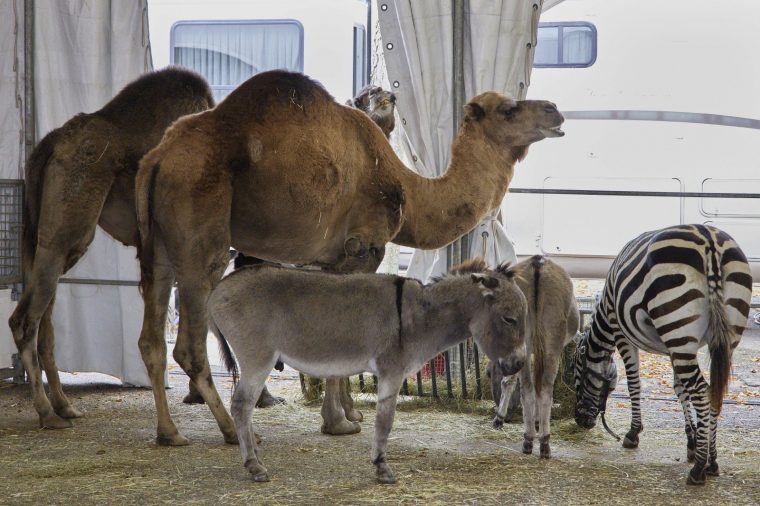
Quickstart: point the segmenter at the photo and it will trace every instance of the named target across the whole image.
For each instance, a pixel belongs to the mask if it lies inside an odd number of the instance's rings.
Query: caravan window
[[[563,23],[539,23],[538,34],[538,41],[535,49],[534,66],[538,68],[555,67],[589,67],[595,63],[597,51],[597,34],[595,26],[586,22],[567,22]]]
[[[171,63],[192,69],[204,76],[211,86],[215,100],[220,101],[239,84],[259,72],[275,69],[284,69],[303,72],[303,28],[299,22],[294,20],[267,20],[265,21],[182,21],[174,24],[171,31],[170,52]]]
[[[353,29],[353,54],[354,58],[353,63],[354,74],[353,81],[353,96],[355,97],[358,93],[367,83],[367,73],[365,55],[366,57],[366,31],[363,25],[355,25]]]

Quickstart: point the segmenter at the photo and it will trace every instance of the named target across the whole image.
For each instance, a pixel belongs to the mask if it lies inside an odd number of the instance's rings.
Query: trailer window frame
[[[540,22],[538,26],[539,30],[543,28],[557,28],[557,49],[556,62],[550,63],[536,63],[534,59],[533,68],[587,68],[593,66],[597,59],[598,39],[598,35],[597,30],[594,24],[586,21],[570,21],[566,22]],[[591,35],[591,54],[589,59],[585,62],[563,62],[564,38],[563,33],[565,28],[587,28]]]

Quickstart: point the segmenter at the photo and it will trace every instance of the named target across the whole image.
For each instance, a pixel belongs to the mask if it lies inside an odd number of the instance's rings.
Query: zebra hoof
[[[623,440],[622,446],[627,449],[634,449],[638,447],[639,443],[639,439],[637,434],[631,431],[629,431],[625,436]]]
[[[708,476],[720,476],[720,470],[717,461],[713,461],[707,468],[705,471]]]
[[[706,480],[706,473],[704,468],[701,464],[696,464],[690,471],[687,480],[687,485],[704,485]]]

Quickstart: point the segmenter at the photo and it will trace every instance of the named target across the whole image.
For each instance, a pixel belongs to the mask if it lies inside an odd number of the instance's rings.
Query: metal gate
[[[23,180],[7,179],[0,181],[0,287],[6,288],[22,282],[21,253],[22,220],[23,206]]]

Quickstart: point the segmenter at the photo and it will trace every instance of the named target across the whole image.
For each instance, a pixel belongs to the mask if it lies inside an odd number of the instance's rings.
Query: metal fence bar
[[[467,398],[466,376],[465,343],[463,342],[459,344],[459,355],[460,369],[461,389],[461,393],[463,398]]]
[[[447,394],[448,398],[453,398],[452,379],[450,363],[450,354],[448,350],[444,352],[444,359],[445,363],[444,365],[447,387]]]
[[[565,195],[585,195],[608,196],[656,197],[725,198],[760,199],[760,194],[754,193],[727,193],[705,192],[670,192],[648,191],[618,190],[591,190],[569,189],[552,189],[530,188],[509,188],[509,193],[522,194]]]
[[[416,376],[417,386],[417,395],[419,396],[423,396],[425,395],[423,389],[422,378],[421,371],[418,371]]]
[[[437,380],[435,366],[435,358],[429,361],[430,366],[430,370],[432,386],[432,394],[435,399],[439,397],[437,386]]]
[[[403,395],[408,396],[409,396],[409,392],[408,381],[406,378],[403,380],[402,387],[402,391]]]
[[[477,344],[473,342],[473,356],[475,364],[475,381],[476,395],[476,399],[480,400],[483,398],[482,393],[482,385],[480,365],[479,352]]]

